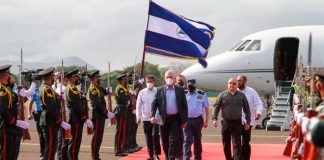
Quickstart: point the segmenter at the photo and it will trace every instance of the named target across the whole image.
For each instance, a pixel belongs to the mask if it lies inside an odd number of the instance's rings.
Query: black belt
[[[167,118],[171,118],[174,117],[179,116],[179,113],[176,114],[168,115],[167,114]]]
[[[227,119],[224,119],[222,120],[230,122],[235,121],[241,121],[241,119],[235,119],[231,120]]]
[[[199,117],[190,117],[187,119],[191,120],[194,120],[200,118],[202,118],[202,116],[197,116]]]

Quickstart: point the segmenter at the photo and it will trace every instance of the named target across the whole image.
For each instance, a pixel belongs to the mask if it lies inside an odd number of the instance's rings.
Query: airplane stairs
[[[267,123],[266,131],[285,131],[289,130],[290,126],[291,118],[293,114],[290,110],[288,103],[288,97],[291,86],[292,81],[277,81],[277,86],[275,98],[274,102],[276,102],[272,106],[270,119]]]

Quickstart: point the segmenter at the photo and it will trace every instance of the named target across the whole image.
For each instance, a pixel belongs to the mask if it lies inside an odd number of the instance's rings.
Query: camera
[[[44,69],[36,69],[38,70],[34,70],[22,71],[21,73],[24,77],[25,80],[30,82],[36,80],[41,80],[41,77],[36,74]]]

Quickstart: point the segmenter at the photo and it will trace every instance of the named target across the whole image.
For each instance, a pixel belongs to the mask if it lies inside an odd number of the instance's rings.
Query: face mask
[[[153,88],[154,84],[153,86],[153,83],[146,83],[148,89],[149,87],[149,89]]]
[[[168,85],[172,85],[173,83],[173,79],[169,78],[166,79],[166,84]]]
[[[188,89],[190,93],[191,92],[195,91],[196,87],[192,85],[188,85]]]
[[[178,81],[177,85],[178,83],[178,87],[179,86],[183,87],[184,86],[184,82],[182,81]]]

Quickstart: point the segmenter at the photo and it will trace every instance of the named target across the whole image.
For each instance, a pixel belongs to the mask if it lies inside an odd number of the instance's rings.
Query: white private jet
[[[246,75],[248,80],[248,85],[252,87],[261,94],[266,95],[274,95],[276,88],[276,82],[293,79],[296,67],[299,62],[301,55],[303,61],[304,67],[306,67],[308,58],[309,38],[311,32],[312,34],[312,66],[323,73],[324,73],[324,25],[320,25],[316,26],[300,26],[288,27],[266,30],[249,35],[243,38],[229,50],[223,53],[207,59],[208,64],[208,68],[203,68],[200,64],[196,64],[186,69],[181,73],[188,79],[197,79],[197,85],[204,88],[220,91],[226,90],[227,82],[230,77],[235,77],[241,74]]]
[[[267,130],[289,130],[291,114],[287,101],[291,83],[295,75],[296,66],[300,64],[304,64],[304,68],[307,66],[310,34],[312,35],[311,66],[316,72],[324,73],[324,25],[318,25],[316,26],[300,26],[288,27],[266,30],[249,35],[243,38],[229,50],[223,53],[207,59],[208,64],[208,68],[203,68],[200,64],[196,64],[186,69],[181,73],[188,79],[196,79],[198,87],[201,87],[218,91],[226,90],[227,86],[227,82],[230,77],[236,77],[241,74],[245,75],[248,80],[248,85],[256,90],[260,95],[264,95],[274,101],[274,105],[271,110],[271,117],[263,116],[262,126],[267,128]],[[262,115],[268,115],[267,112]]]

